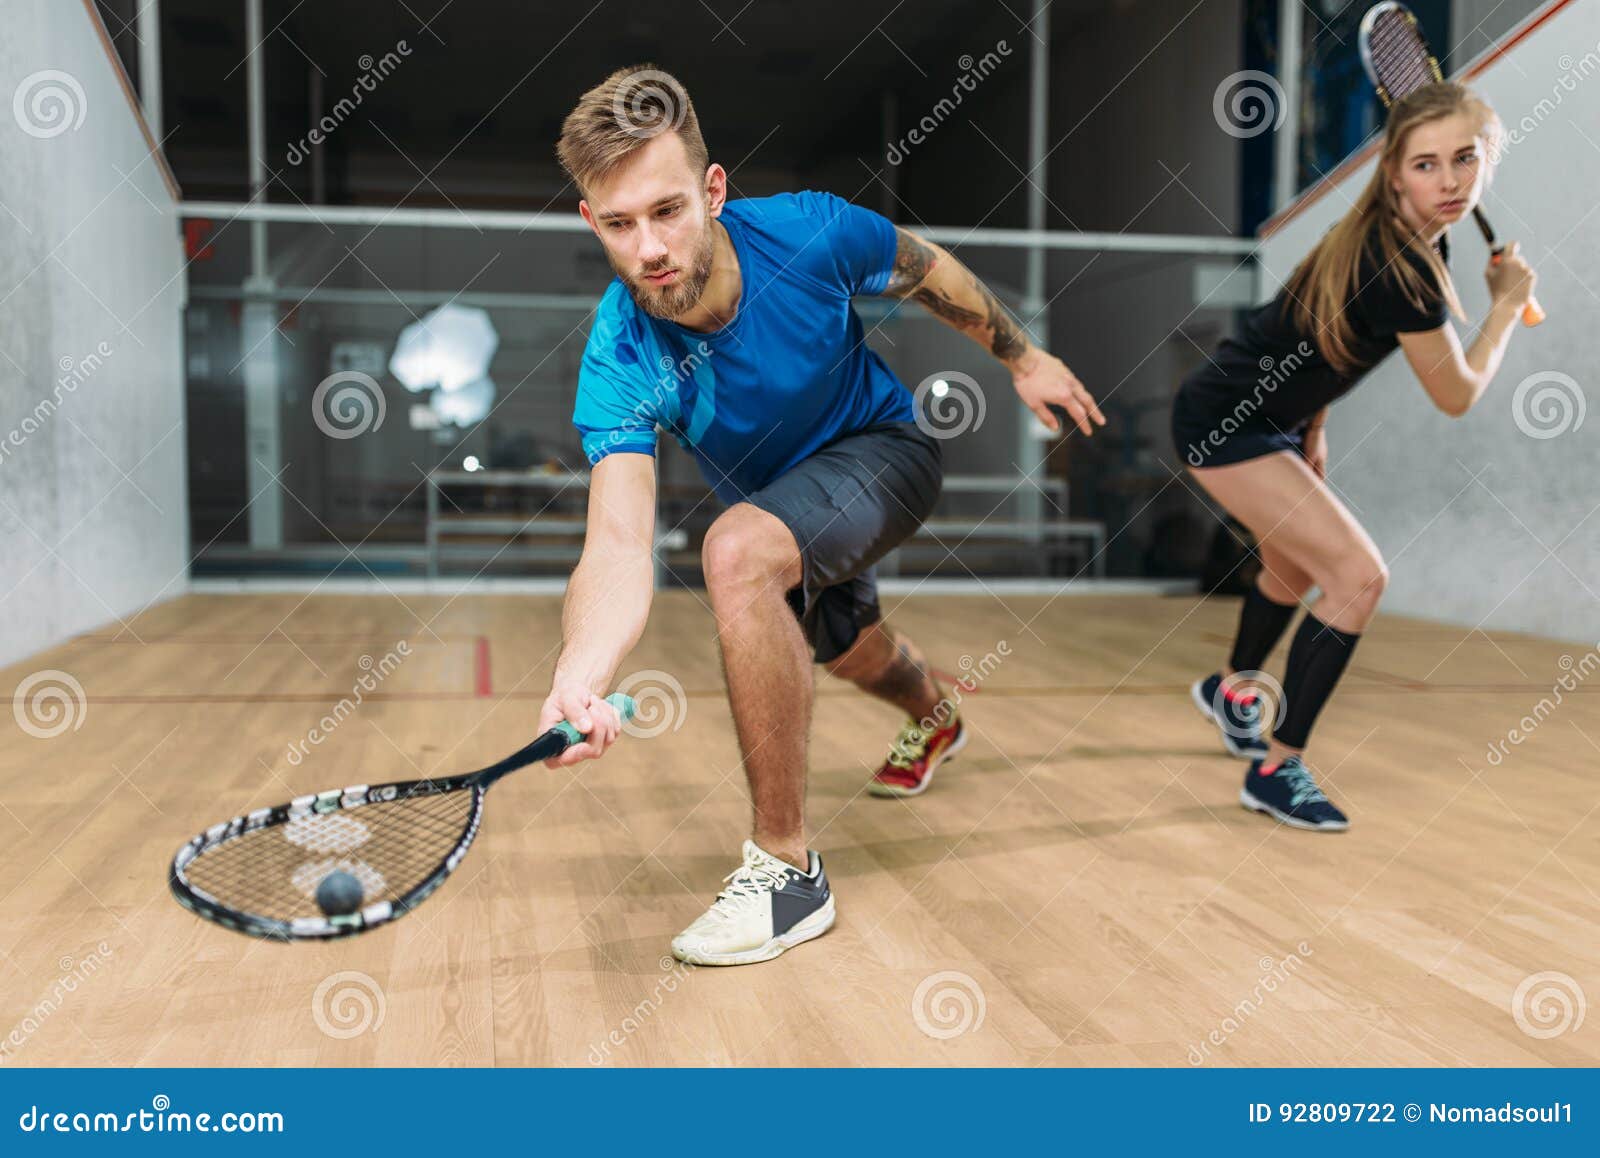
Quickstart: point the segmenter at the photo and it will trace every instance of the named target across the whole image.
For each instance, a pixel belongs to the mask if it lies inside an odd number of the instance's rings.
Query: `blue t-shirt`
[[[826,444],[872,424],[914,419],[911,395],[864,340],[863,324],[850,303],[853,294],[881,294],[889,281],[897,246],[894,226],[884,217],[828,193],[806,192],[726,202],[721,218],[735,248],[743,282],[734,320],[714,333],[698,333],[639,310],[621,279],[614,279],[602,299],[582,358],[574,417],[590,464],[616,452],[654,453],[657,426],[671,433],[693,454],[718,497],[732,504],[770,482]]]

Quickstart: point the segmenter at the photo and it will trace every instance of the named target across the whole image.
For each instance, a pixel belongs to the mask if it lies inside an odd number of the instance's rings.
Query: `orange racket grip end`
[[[1541,324],[1546,318],[1546,314],[1535,298],[1531,298],[1525,306],[1520,319],[1526,327],[1535,327]],[[1491,254],[1491,264],[1498,265],[1502,258],[1503,250],[1497,249]]]

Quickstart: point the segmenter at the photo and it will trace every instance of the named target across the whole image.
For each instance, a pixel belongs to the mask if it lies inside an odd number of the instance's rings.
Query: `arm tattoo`
[[[1007,362],[1022,355],[1028,347],[1028,339],[1003,305],[987,287],[982,286],[972,274],[968,274],[983,295],[987,311],[987,325],[992,335],[990,350],[992,354],[1001,360]]]
[[[937,256],[927,243],[903,229],[896,229],[897,239],[897,250],[892,271],[885,293],[890,296],[901,298],[911,295],[927,279],[937,261]]]
[[[932,273],[942,260],[941,254],[917,237],[902,229],[897,231],[898,245],[894,265],[884,294],[901,299],[909,297],[959,330],[987,330],[988,350],[1001,361],[1010,361],[1027,350],[1028,339],[995,295],[952,256],[953,272],[963,277],[962,301],[955,300],[948,291],[931,284]]]

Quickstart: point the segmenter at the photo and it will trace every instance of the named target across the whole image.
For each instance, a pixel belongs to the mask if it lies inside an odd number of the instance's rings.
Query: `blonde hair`
[[[691,168],[700,176],[710,162],[692,102],[682,84],[670,74],[648,63],[615,71],[602,82],[584,93],[565,119],[556,149],[559,162],[583,192],[615,170],[625,159],[664,132],[675,132],[683,143]]]
[[[1451,313],[1460,319],[1464,314],[1447,268],[1433,247],[1416,235],[1401,217],[1392,179],[1403,159],[1405,145],[1413,128],[1462,112],[1474,120],[1476,133],[1485,140],[1484,164],[1491,167],[1498,151],[1502,125],[1491,107],[1464,85],[1448,82],[1425,85],[1396,104],[1390,112],[1377,167],[1355,204],[1306,256],[1286,281],[1287,307],[1297,328],[1312,335],[1323,357],[1338,372],[1347,373],[1356,366],[1356,333],[1348,308],[1360,288],[1363,251],[1374,241],[1381,274],[1394,279],[1407,300],[1420,309],[1428,309],[1441,295]],[[1417,266],[1401,256],[1409,248],[1432,275],[1432,284]]]

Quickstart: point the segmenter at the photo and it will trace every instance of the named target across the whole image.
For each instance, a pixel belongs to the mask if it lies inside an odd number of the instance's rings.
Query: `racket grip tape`
[[[616,709],[624,723],[630,721],[636,713],[636,701],[630,696],[619,692],[606,696],[606,702]],[[585,738],[585,734],[569,721],[563,720],[554,726],[553,730],[565,736],[569,745],[580,742]]]

